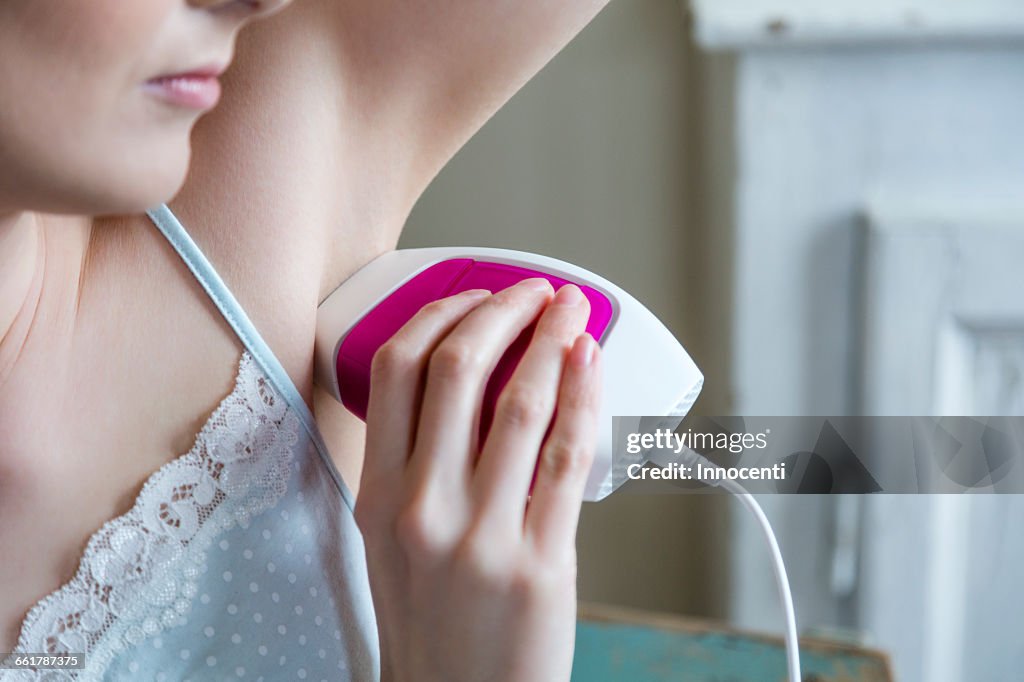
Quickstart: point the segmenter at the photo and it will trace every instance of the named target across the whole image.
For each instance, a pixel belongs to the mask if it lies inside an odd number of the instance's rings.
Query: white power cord
[[[763,510],[754,497],[735,481],[724,478],[716,480],[701,480],[705,484],[719,486],[739,499],[755,517],[768,542],[777,587],[784,612],[785,624],[785,642],[787,658],[788,682],[801,682],[797,628],[794,604],[783,558],[774,532]],[[718,469],[722,468],[700,454],[684,446],[681,453],[688,462],[695,467],[698,463],[705,468]]]

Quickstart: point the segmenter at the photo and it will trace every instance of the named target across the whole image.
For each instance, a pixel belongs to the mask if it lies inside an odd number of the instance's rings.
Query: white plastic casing
[[[389,251],[355,272],[319,305],[316,329],[315,380],[340,401],[336,370],[336,356],[345,335],[376,305],[412,277],[433,264],[448,259],[465,258],[510,264],[533,269],[587,285],[602,292],[612,301],[614,313],[601,339],[603,381],[597,450],[583,498],[592,501],[602,499],[623,482],[624,462],[613,462],[613,416],[665,416],[662,426],[675,428],[694,403],[703,385],[703,376],[686,351],[659,319],[628,293],[604,278],[570,263],[542,255],[513,250],[482,247],[438,247]]]

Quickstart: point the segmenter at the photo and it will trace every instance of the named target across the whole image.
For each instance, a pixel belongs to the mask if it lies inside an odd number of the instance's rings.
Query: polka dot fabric
[[[98,583],[94,575],[97,562],[88,550],[78,573],[94,577],[71,582],[34,609],[23,630],[18,651],[86,651],[86,667],[83,671],[0,671],[0,680],[325,680],[374,680],[379,677],[378,644],[361,537],[351,512],[309,438],[302,429],[293,429],[286,456],[273,448],[237,448],[248,436],[221,427],[217,410],[203,431],[203,451],[243,451],[236,464],[250,458],[250,471],[275,471],[274,494],[268,497],[265,487],[242,485],[235,475],[234,498],[210,494],[210,509],[201,508],[196,527],[175,553],[163,552],[169,563],[156,567],[144,563],[146,552],[138,551],[124,558],[140,562]],[[103,627],[82,627],[81,610],[71,611],[72,597],[84,592],[113,594],[130,586],[133,608],[97,608]],[[160,529],[144,521],[131,524],[135,511],[164,503],[150,498],[163,490],[180,490],[179,486],[152,486],[148,482],[131,512],[104,525],[106,530],[129,527],[142,536],[158,536]],[[251,359],[243,354],[235,391],[221,405],[229,405],[247,386],[272,391]],[[173,600],[160,597],[169,583],[180,585]],[[145,574],[150,577],[133,585],[118,577]],[[140,606],[168,602],[173,606],[162,611]],[[274,458],[280,467],[261,466],[262,458]],[[251,496],[261,497],[264,508],[251,504]],[[154,620],[154,627],[134,627]],[[282,424],[288,415],[277,414]]]
[[[315,452],[297,460],[293,472],[294,492],[285,496],[282,503],[243,526],[232,528],[207,550],[207,562],[199,580],[197,597],[183,624],[141,644],[137,650],[122,653],[108,672],[109,679],[142,680],[273,680],[377,680],[376,660],[377,640],[361,548],[352,547],[359,537],[330,477],[318,470]]]
[[[207,549],[207,560],[197,583],[197,595],[181,626],[164,632],[119,656],[108,670],[105,679],[187,681],[244,680],[269,682],[339,680],[378,680],[376,630],[360,537],[350,513],[312,449],[293,463],[289,492],[276,507],[225,533]]]

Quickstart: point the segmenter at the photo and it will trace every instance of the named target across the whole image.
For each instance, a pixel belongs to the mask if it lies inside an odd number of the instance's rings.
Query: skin
[[[284,4],[276,0],[258,11],[237,2],[162,0],[130,3],[102,0],[78,7],[59,0],[11,0],[0,5],[0,95],[5,103],[0,115],[0,207],[3,213],[30,210],[91,214],[131,211],[166,199],[181,186],[189,161],[188,135],[201,112],[167,106],[145,92],[141,84],[153,76],[184,71],[211,63],[227,64],[231,60],[234,38],[239,28],[249,19]]]
[[[197,430],[232,386],[241,346],[173,250],[138,210],[175,193],[187,162],[189,175],[170,205],[231,288],[314,411],[338,467],[358,495],[357,520],[364,532],[387,679],[408,679],[415,661],[436,680],[478,679],[484,671],[502,670],[495,679],[567,679],[574,620],[574,532],[596,410],[597,370],[567,370],[568,351],[580,337],[582,311],[569,312],[517,287],[468,309],[443,304],[425,311],[398,358],[423,369],[424,384],[413,387],[376,365],[370,402],[407,405],[401,413],[376,410],[364,426],[311,382],[316,305],[356,269],[395,245],[412,205],[447,160],[494,112],[598,12],[605,0],[417,2],[302,0],[241,33],[220,106],[195,124],[196,112],[161,112],[152,120],[134,93],[138,78],[182,69],[164,64],[167,48],[194,57],[200,34],[221,50],[254,7],[235,3],[79,3],[76,17],[56,17],[55,0],[20,0],[0,8],[0,29],[20,41],[13,55],[60,48],[63,59],[102,79],[48,106],[27,102],[40,126],[0,119],[0,262],[0,309],[0,608],[0,650],[10,650],[26,608],[73,576],[85,540],[106,520],[127,511],[143,482],[157,467],[190,449]],[[505,404],[526,440],[488,438],[486,456],[418,436],[461,433],[475,420],[484,369],[532,315],[544,323],[517,371],[517,395],[558,397],[558,448],[541,449],[544,412]],[[480,464],[453,482],[445,503],[418,493],[453,464],[427,466],[441,454]],[[0,102],[36,82],[0,63]],[[422,542],[417,530],[442,517],[450,534]],[[44,75],[58,73],[54,65],[22,58],[20,69]],[[56,111],[74,121],[76,135],[56,136]],[[540,466],[534,497],[527,503],[524,471]],[[495,476],[489,463],[520,462],[516,475]],[[464,366],[445,341],[454,334],[457,348],[477,348]],[[388,440],[413,423],[419,430],[405,445]],[[507,532],[483,535],[483,519],[500,520]],[[391,474],[374,478],[375,465],[388,460]],[[468,660],[464,643],[472,632],[479,637]]]

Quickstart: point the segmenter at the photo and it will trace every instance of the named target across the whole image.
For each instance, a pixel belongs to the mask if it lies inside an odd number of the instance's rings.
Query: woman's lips
[[[217,77],[220,69],[200,71],[156,77],[145,82],[143,86],[145,91],[170,104],[186,108],[201,110],[209,109],[215,106],[220,97],[221,87]]]

